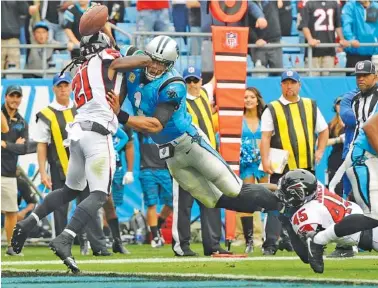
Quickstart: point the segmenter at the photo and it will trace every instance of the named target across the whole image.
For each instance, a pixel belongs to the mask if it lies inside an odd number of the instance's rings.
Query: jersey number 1
[[[92,99],[93,97],[91,89],[89,82],[87,69],[88,67],[86,63],[84,63],[77,72],[75,76],[72,81],[72,86],[77,107],[78,108],[79,108]]]

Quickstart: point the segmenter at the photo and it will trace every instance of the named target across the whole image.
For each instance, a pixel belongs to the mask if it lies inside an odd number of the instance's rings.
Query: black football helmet
[[[100,32],[95,33],[95,34],[82,37],[80,43],[80,54],[85,57],[93,55],[95,53],[99,52],[104,49],[113,47],[112,46],[110,38],[105,34],[106,33]]]
[[[285,207],[289,208],[292,207],[299,207],[308,202],[316,197],[317,185],[317,180],[315,176],[310,172],[306,170],[301,169],[297,169],[292,171],[287,172],[283,177],[281,177],[278,183],[278,188],[277,195],[280,200],[285,203]]]

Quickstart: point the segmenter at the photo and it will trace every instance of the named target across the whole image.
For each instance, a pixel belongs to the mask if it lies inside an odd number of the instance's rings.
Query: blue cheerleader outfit
[[[261,132],[261,122],[260,120],[259,125],[255,133],[250,130],[248,126],[247,122],[245,118],[243,118],[242,131],[242,138],[240,158],[240,176],[243,180],[252,176],[256,179],[261,179],[266,175],[265,172],[258,170],[261,160],[260,150],[257,143],[257,140],[261,140],[262,133]]]

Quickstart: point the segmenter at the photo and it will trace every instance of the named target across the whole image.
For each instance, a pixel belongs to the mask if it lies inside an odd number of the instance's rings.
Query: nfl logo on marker
[[[232,32],[227,32],[226,35],[226,46],[228,46],[230,48],[234,48],[238,46],[238,35],[236,33]]]

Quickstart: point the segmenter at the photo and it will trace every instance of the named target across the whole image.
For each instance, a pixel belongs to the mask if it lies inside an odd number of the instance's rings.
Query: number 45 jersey
[[[107,92],[113,89],[118,95],[119,93],[123,77],[123,73],[117,73],[111,81],[108,77],[108,69],[113,60],[121,56],[117,50],[109,49],[104,49],[89,60],[83,63],[78,69],[72,81],[72,87],[77,107],[77,113],[74,122],[92,121],[102,125],[113,134],[117,131],[118,125],[118,120],[116,116],[107,101],[106,96]]]
[[[308,232],[315,231],[319,228],[325,229],[341,221],[345,217],[351,214],[363,214],[362,209],[357,204],[343,199],[336,194],[331,192],[322,184],[318,181],[318,190],[316,198],[305,204],[295,212],[291,219],[292,226],[296,234],[300,235],[304,235]],[[357,245],[360,239],[361,231],[352,235],[346,236],[338,239],[336,243],[344,245]]]

